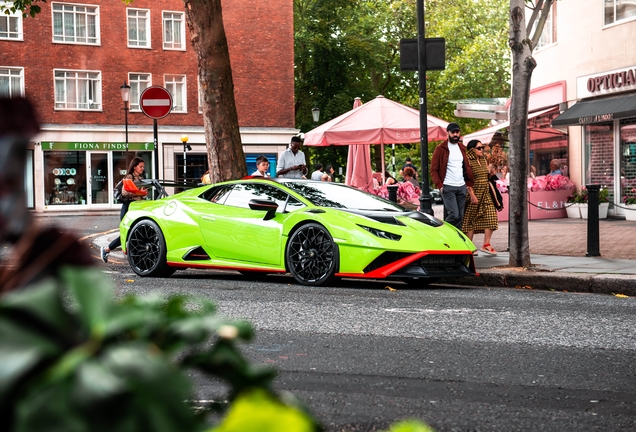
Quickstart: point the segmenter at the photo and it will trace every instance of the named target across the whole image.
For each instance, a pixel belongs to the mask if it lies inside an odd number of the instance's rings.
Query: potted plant
[[[625,211],[624,210],[626,220],[636,221],[636,188],[633,188],[624,195],[623,198],[624,207]]]
[[[581,218],[580,205],[583,201],[581,194],[575,191],[570,195],[568,196],[566,206],[567,218]]]
[[[605,187],[601,187],[599,190],[599,195],[598,199],[599,203],[599,219],[606,219],[607,217],[609,205],[609,190]],[[581,194],[582,201],[579,206],[579,209],[581,214],[581,218],[586,219],[588,218],[588,192],[586,188],[582,187],[580,196]]]

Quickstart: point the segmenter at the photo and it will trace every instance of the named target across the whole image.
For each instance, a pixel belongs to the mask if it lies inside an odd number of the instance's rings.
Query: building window
[[[66,71],[54,70],[55,82],[55,109],[82,110],[101,110],[101,75],[99,72],[77,71]]]
[[[604,25],[610,25],[618,22],[632,20],[636,18],[636,3],[632,1],[618,0],[604,0]]]
[[[23,40],[22,27],[22,16],[19,11],[13,12],[9,12],[9,14],[5,14],[3,8],[7,8],[12,7],[12,3],[0,2],[0,9],[3,13],[0,13],[0,40],[4,39],[13,40]]]
[[[584,162],[585,176],[584,174],[585,184],[598,184],[608,188],[611,202],[613,200],[614,194],[614,122],[605,122],[584,126],[584,140],[585,158]]]
[[[163,28],[164,34],[163,47],[167,50],[185,50],[185,46],[184,42],[185,38],[184,13],[174,12],[163,12]]]
[[[53,42],[99,45],[99,21],[98,8],[93,6],[54,3],[52,6],[53,12]]]
[[[128,40],[128,47],[135,47],[150,48],[150,29],[149,10],[133,9],[127,9]]]
[[[186,75],[166,75],[164,79],[165,87],[170,93],[172,97],[173,101],[173,105],[172,112],[179,113],[183,113],[187,112],[186,95]]]
[[[556,11],[556,3],[553,3],[552,7],[546,19],[542,33],[536,45],[535,50],[539,50],[543,48],[557,42],[556,34],[556,20],[554,19]],[[530,35],[534,35],[534,33],[537,27],[539,19],[539,15],[534,23]],[[527,16],[531,16],[528,13]]]
[[[131,88],[129,102],[131,111],[141,111],[140,105],[139,103],[141,95],[145,89],[151,86],[151,74],[137,73],[129,73],[129,83]]]
[[[202,106],[203,94],[201,86],[200,79],[198,79],[198,113],[201,114],[202,114]]]
[[[24,80],[24,68],[12,68],[0,66],[0,97],[17,97],[24,96],[24,88],[23,84]]]

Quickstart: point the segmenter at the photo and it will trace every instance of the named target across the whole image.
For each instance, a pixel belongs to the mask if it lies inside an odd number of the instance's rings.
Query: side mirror
[[[264,220],[269,220],[275,217],[276,211],[278,208],[278,204],[269,200],[253,199],[249,201],[249,206],[251,210],[266,211],[266,216],[265,214]]]

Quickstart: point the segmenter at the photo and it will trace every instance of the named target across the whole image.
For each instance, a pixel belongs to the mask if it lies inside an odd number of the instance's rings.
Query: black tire
[[[401,280],[410,288],[416,289],[417,288],[426,288],[430,285],[438,282],[438,278],[402,278]]]
[[[164,237],[158,225],[153,220],[143,220],[133,226],[128,236],[127,249],[127,255],[129,263],[134,272],[139,275],[145,277],[166,277],[172,275],[175,269],[166,265],[166,252],[167,250]]]
[[[291,236],[287,244],[286,257],[287,268],[298,282],[304,285],[317,286],[326,284],[334,280],[334,276],[339,267],[339,253],[338,248],[328,230],[320,224],[310,223],[300,227]]]

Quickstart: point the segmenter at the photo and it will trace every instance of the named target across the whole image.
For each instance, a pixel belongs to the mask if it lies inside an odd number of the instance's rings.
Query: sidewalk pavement
[[[601,257],[587,257],[587,220],[562,218],[556,219],[532,220],[528,224],[531,266],[525,269],[509,267],[508,238],[508,222],[499,223],[499,228],[492,237],[491,244],[498,252],[497,256],[491,256],[481,252],[475,258],[476,267],[480,276],[476,278],[446,279],[442,282],[447,283],[476,286],[499,287],[613,294],[623,294],[636,297],[636,222],[617,219],[605,219],[600,221],[599,231]],[[93,244],[98,250],[118,235],[117,230],[93,238]],[[109,257],[123,263],[126,259],[118,248]],[[475,245],[480,248],[483,242],[483,235],[476,234],[474,240]]]

